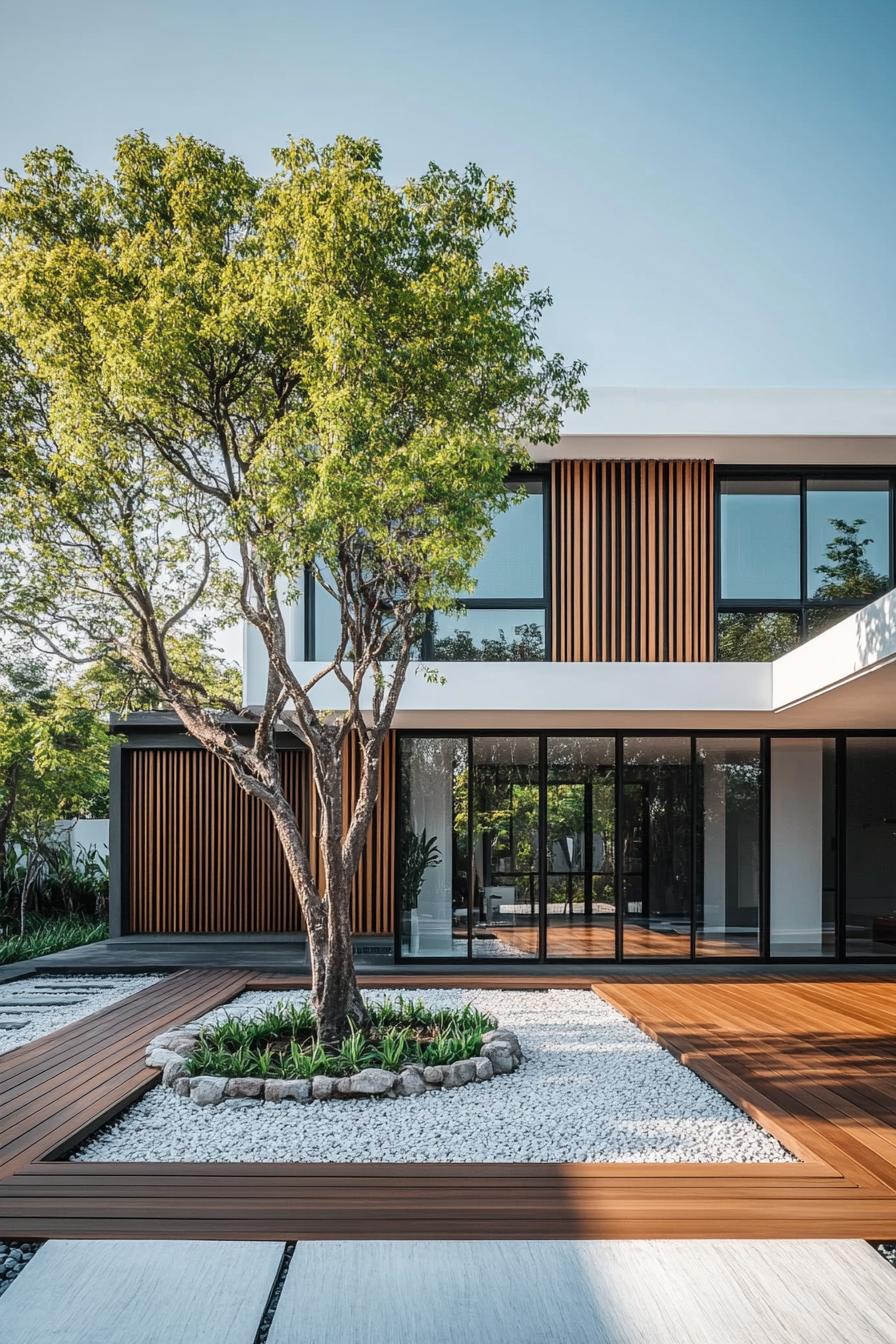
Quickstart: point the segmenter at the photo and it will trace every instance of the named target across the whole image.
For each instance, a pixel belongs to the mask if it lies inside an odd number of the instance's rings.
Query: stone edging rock
[[[518,1068],[523,1058],[519,1040],[514,1032],[501,1028],[485,1033],[481,1050],[477,1056],[447,1065],[405,1065],[397,1073],[376,1067],[340,1078],[320,1075],[300,1080],[219,1077],[188,1074],[185,1061],[195,1048],[202,1027],[197,1023],[189,1023],[157,1035],[149,1043],[145,1064],[162,1071],[161,1084],[198,1105],[230,1104],[238,1107],[263,1102],[309,1103],[315,1100],[348,1099],[364,1097],[408,1097],[443,1088],[448,1089],[488,1080],[499,1074],[510,1074]]]

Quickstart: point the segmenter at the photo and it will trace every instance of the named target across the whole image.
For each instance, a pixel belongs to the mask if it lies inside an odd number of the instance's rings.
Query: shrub
[[[407,1063],[447,1064],[478,1054],[484,1033],[498,1026],[494,1018],[468,1004],[459,1009],[429,1010],[422,1002],[399,995],[368,1006],[371,1024],[367,1031],[352,1027],[338,1049],[330,1053],[314,1038],[315,1018],[309,1003],[297,1005],[281,1002],[257,1017],[242,1018],[229,1015],[203,1029],[197,1046],[187,1062],[188,1073],[269,1078],[304,1079],[319,1075],[346,1076],[374,1066],[395,1072]]]
[[[107,937],[108,931],[105,923],[82,915],[76,915],[64,918],[44,919],[34,916],[30,917],[24,935],[16,933],[0,938],[0,965],[43,956],[72,947],[87,944]]]

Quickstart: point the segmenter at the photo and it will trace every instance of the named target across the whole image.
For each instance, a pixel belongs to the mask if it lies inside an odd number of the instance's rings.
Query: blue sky
[[[115,137],[140,126],[159,138],[181,130],[214,140],[263,173],[270,148],[291,133],[325,141],[340,132],[375,136],[384,146],[387,173],[398,181],[431,160],[458,167],[471,159],[516,181],[520,229],[503,253],[529,265],[534,283],[551,287],[556,301],[544,328],[548,345],[588,361],[591,384],[651,386],[879,386],[896,384],[896,79],[896,4],[891,0],[553,0],[449,0],[316,0],[116,0],[3,0],[0,162],[15,165],[34,144],[66,143],[90,167],[108,168]]]

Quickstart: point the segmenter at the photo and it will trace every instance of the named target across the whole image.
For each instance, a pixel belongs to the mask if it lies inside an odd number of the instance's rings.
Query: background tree
[[[108,735],[96,716],[65,684],[53,686],[39,663],[19,661],[4,666],[0,683],[0,882],[5,902],[14,890],[18,908],[20,932],[24,932],[29,907],[45,866],[50,862],[56,821],[72,818],[106,815],[108,807]]]
[[[822,578],[815,591],[815,597],[830,599],[868,599],[886,590],[888,583],[887,576],[876,573],[867,556],[867,548],[873,544],[873,538],[860,535],[867,520],[860,518],[850,521],[833,517],[829,521],[834,533],[827,543],[825,553],[825,563],[816,566],[815,573]]]
[[[160,710],[170,708],[156,683],[130,661],[111,653],[103,661],[93,663],[77,678],[73,690],[78,700],[102,713],[126,714],[130,712]],[[229,700],[236,702],[242,698],[241,671],[196,632],[169,638],[169,658],[176,675],[206,688],[213,702]]]
[[[348,1018],[364,1019],[351,956],[350,893],[378,790],[380,751],[428,611],[447,608],[466,590],[496,513],[507,506],[504,478],[531,442],[556,440],[565,407],[582,408],[581,366],[545,354],[537,336],[548,293],[530,292],[524,268],[481,261],[485,241],[513,230],[513,187],[470,166],[462,174],[435,167],[397,190],[384,181],[377,144],[344,138],[321,150],[302,140],[274,152],[275,174],[260,181],[220,150],[186,136],[158,145],[140,133],[119,141],[113,178],[84,172],[65,149],[31,153],[0,196],[0,465],[7,544],[2,617],[23,622],[56,652],[129,665],[150,682],[198,741],[228,765],[238,785],[269,808],[294,883],[308,936],[314,1006],[322,1041],[338,1040]],[[176,664],[172,641],[243,618],[257,630],[269,658],[264,702],[250,714],[234,698]],[[308,568],[338,604],[342,623],[337,647],[313,678],[300,680],[287,654],[288,607]],[[306,844],[282,786],[274,735],[278,725],[305,743],[320,804],[321,885],[312,876]],[[359,796],[343,824],[342,749],[353,734],[360,748]],[[230,727],[221,709],[252,720],[251,740]]]

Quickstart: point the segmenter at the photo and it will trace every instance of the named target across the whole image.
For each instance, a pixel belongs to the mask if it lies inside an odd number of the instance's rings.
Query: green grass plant
[[[368,1005],[372,1025],[366,1031],[353,1026],[336,1051],[329,1052],[314,1039],[315,1019],[309,1001],[298,1004],[281,1001],[261,1014],[245,1018],[229,1014],[204,1028],[187,1066],[190,1073],[264,1078],[308,1079],[316,1075],[346,1076],[374,1066],[397,1072],[405,1063],[447,1064],[478,1054],[484,1033],[498,1025],[494,1018],[471,1006],[430,1010],[422,1001],[399,994]]]
[[[79,946],[98,941],[108,936],[106,923],[84,916],[73,915],[64,917],[45,919],[33,916],[29,921],[24,934],[14,933],[0,937],[0,965],[40,957],[72,947]]]

